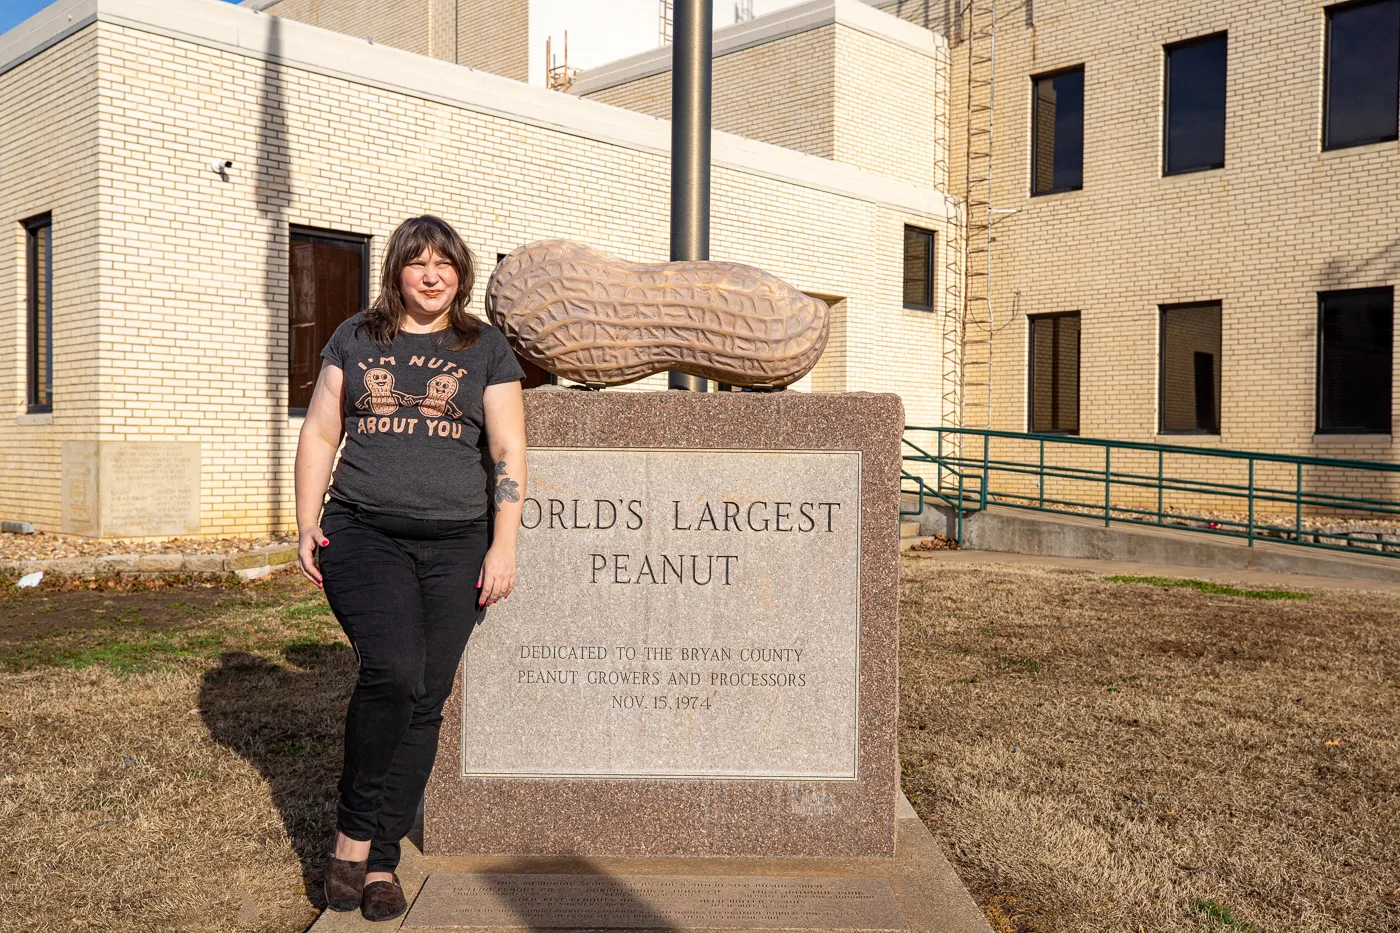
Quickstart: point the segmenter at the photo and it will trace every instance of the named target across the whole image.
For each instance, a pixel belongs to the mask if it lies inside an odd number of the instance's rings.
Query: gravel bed
[[[127,541],[119,539],[100,539],[52,533],[39,532],[32,534],[0,533],[0,562],[138,555],[232,555],[283,544],[296,544],[296,536],[289,533],[276,533],[268,535],[212,539],[180,538],[163,541]]]

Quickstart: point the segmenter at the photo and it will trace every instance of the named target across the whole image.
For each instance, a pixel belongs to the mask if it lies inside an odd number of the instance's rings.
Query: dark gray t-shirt
[[[457,338],[451,329],[430,334],[400,333],[389,346],[377,344],[361,325],[365,317],[361,312],[342,322],[322,351],[321,357],[344,370],[343,422],[346,439],[329,491],[332,497],[372,510],[423,519],[472,520],[488,511],[488,481],[481,448],[485,446],[483,396],[486,386],[522,379],[524,374],[501,331],[482,322],[480,337],[471,349],[451,350]]]

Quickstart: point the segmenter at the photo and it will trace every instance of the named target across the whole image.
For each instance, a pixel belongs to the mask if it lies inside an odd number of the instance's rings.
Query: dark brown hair
[[[471,298],[475,275],[474,259],[467,245],[449,224],[436,216],[424,215],[404,220],[389,237],[381,277],[379,295],[365,313],[363,326],[377,343],[386,344],[392,341],[400,331],[406,311],[400,280],[403,269],[429,247],[450,261],[458,275],[458,287],[449,311],[449,323],[457,339],[453,350],[467,349],[475,344],[481,332],[480,321],[466,310]]]

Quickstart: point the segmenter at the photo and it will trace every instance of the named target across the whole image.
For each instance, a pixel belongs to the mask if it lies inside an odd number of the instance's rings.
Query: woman
[[[407,219],[389,236],[378,298],[371,308],[346,320],[330,339],[299,440],[295,469],[301,571],[322,589],[357,655],[360,673],[346,715],[344,763],[339,785],[338,832],[324,883],[329,908],[344,911],[359,907],[369,920],[392,920],[408,907],[395,873],[402,837],[413,823],[436,753],[441,714],[469,635],[486,608],[509,595],[514,585],[521,495],[526,479],[521,369],[501,332],[467,313],[474,277],[471,253],[453,229],[435,216]],[[482,457],[489,451],[490,475]]]

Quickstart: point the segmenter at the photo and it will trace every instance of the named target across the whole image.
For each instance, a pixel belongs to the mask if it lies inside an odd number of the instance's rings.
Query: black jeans
[[[459,522],[408,519],[367,512],[331,499],[324,509],[321,526],[329,545],[318,552],[324,590],[330,606],[356,651],[360,671],[346,714],[343,771],[339,782],[338,829],[351,839],[371,841],[368,871],[394,871],[400,857],[400,840],[412,827],[436,754],[443,709],[469,636],[483,614],[477,607],[477,580],[488,545],[488,519]]]

